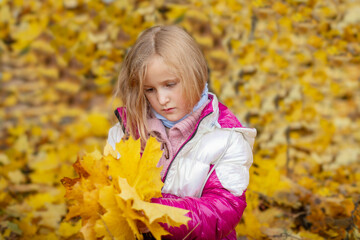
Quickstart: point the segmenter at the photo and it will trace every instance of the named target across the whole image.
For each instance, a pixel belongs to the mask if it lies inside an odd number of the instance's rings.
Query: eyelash
[[[166,84],[167,89],[168,88],[171,88],[175,86],[177,83],[168,83],[170,84]],[[145,89],[146,94],[147,93],[150,93],[154,91],[154,88],[148,88],[150,89]]]

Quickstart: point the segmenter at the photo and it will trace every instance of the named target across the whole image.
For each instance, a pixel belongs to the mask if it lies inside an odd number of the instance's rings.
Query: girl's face
[[[174,74],[169,71],[168,67],[160,56],[153,56],[150,60],[147,66],[147,73],[145,77],[144,85],[144,89],[145,95],[151,106],[155,111],[170,121],[178,121],[190,112],[188,105],[184,97],[180,81]]]

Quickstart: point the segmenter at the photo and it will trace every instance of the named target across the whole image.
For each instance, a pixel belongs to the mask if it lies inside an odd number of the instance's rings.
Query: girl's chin
[[[164,116],[168,121],[175,122],[180,120],[185,116],[177,117],[168,117]]]
[[[165,117],[168,121],[175,122],[181,119],[182,118],[167,118]]]

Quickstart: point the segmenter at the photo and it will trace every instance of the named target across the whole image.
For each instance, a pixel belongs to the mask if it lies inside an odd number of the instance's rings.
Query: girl
[[[193,38],[178,26],[155,26],[144,31],[139,37],[125,58],[119,75],[117,93],[125,106],[114,111],[120,121],[109,130],[108,142],[115,150],[115,144],[125,136],[132,135],[135,139],[140,137],[144,145],[150,135],[156,137],[162,144],[163,155],[158,164],[163,167],[161,174],[164,185],[162,191],[163,198],[152,199],[152,202],[190,210],[188,229],[185,225],[175,228],[164,224],[163,227],[172,234],[166,237],[170,239],[236,239],[235,227],[238,223],[246,206],[245,192],[249,182],[249,169],[252,163],[252,148],[256,134],[256,129],[244,128],[234,115],[229,109],[219,102],[216,96],[208,91],[207,85],[208,73],[207,65],[203,55]]]

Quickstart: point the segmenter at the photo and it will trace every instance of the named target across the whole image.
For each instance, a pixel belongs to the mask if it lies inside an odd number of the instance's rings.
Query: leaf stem
[[[108,227],[106,223],[103,219],[101,214],[99,212],[98,215],[99,215],[101,220],[105,227],[105,228],[112,240],[115,240],[114,236],[113,236]]]
[[[200,221],[187,235],[182,239],[184,240],[198,227],[200,223]]]

